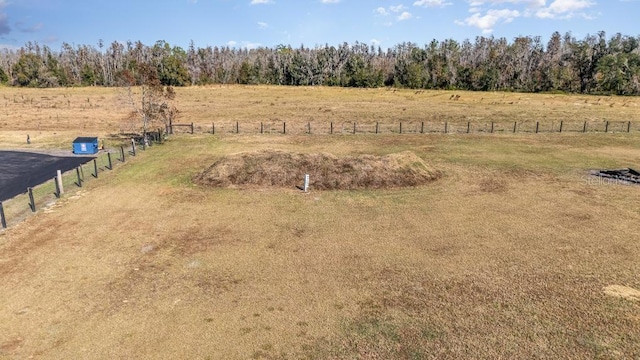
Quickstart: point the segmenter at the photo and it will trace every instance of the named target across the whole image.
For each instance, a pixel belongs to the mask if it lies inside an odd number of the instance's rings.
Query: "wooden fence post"
[[[494,131],[494,122],[491,122],[491,128],[490,133],[493,133]]]
[[[403,133],[402,129],[403,131],[402,126],[402,122],[400,122],[399,125],[399,133],[401,134]]]
[[[133,139],[131,140],[132,146],[132,155],[135,156],[136,156],[136,147],[135,140]]]
[[[513,133],[516,133],[517,125],[517,121],[514,122]]]
[[[354,122],[353,125],[353,134],[356,134],[356,122]]]
[[[98,178],[98,172],[97,159],[93,159],[94,171],[94,173],[92,175],[96,178]]]
[[[560,124],[559,132],[562,133],[563,129],[563,122],[561,119]]]
[[[236,134],[239,134],[239,123],[240,122],[236,121]]]
[[[308,123],[308,127],[307,125],[308,129],[307,133],[310,134],[311,134],[311,126],[309,121]]]
[[[111,153],[109,152],[107,152],[108,164],[109,165],[105,167],[110,170],[114,169],[113,168],[112,163]]]
[[[191,129],[191,134],[194,134],[194,124],[192,121],[190,125]]]
[[[605,126],[605,133],[607,133],[609,128],[609,121],[606,121]]]
[[[33,194],[33,190],[30,186],[27,190],[28,190],[29,200],[30,200],[30,204],[29,204],[32,211],[32,212],[36,212],[35,200]]]
[[[286,134],[286,122],[283,122],[283,134]]]
[[[330,122],[330,134],[333,134],[333,122]]]
[[[215,135],[215,124],[216,123],[212,122],[212,135]]]
[[[448,132],[448,122],[445,122],[444,133],[447,134]]]
[[[375,134],[379,134],[379,122],[376,122],[375,129]]]
[[[467,134],[471,133],[470,132],[470,121],[468,121],[467,126]]]
[[[120,146],[121,154],[120,162],[121,160],[121,162],[125,162],[125,157],[124,146]]]
[[[78,187],[82,187],[82,180],[80,172],[80,167],[76,167],[77,180],[76,184]]]
[[[587,121],[585,121],[583,127],[583,133],[586,133],[587,131]]]
[[[0,222],[3,229],[6,229],[7,227],[7,225],[4,210],[2,202],[0,200]]]
[[[260,134],[263,134],[264,129],[263,126],[263,122],[261,122],[260,125]]]
[[[424,121],[422,121],[421,124],[421,134],[424,134]]]
[[[631,122],[629,121],[627,124],[627,132],[630,133],[631,126]]]
[[[539,122],[536,122],[536,128],[535,133],[537,134],[539,131]]]

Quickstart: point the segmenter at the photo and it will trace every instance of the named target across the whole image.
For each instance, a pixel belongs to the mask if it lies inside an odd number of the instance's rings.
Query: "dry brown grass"
[[[640,229],[640,187],[608,184],[587,176],[589,169],[637,167],[640,160],[638,133],[628,134],[449,135],[275,136],[184,136],[150,150],[96,181],[88,182],[81,196],[65,199],[61,205],[0,233],[0,358],[205,358],[220,359],[263,358],[371,359],[378,358],[638,358],[640,354],[640,301],[607,294],[613,290],[627,294],[640,289],[640,245],[636,239]],[[409,150],[444,174],[441,180],[411,189],[301,192],[293,188],[210,189],[192,184],[191,178],[221,157],[240,152],[266,149],[297,153],[330,153],[337,157],[367,154],[381,156]]]
[[[194,123],[198,132],[212,131],[212,123],[216,123],[216,132],[221,134],[235,131],[236,121],[242,132],[260,132],[261,121],[265,132],[277,133],[282,131],[282,123],[286,121],[288,133],[304,133],[310,123],[313,133],[329,133],[329,123],[334,122],[334,133],[351,133],[354,122],[358,124],[357,132],[374,132],[376,122],[380,122],[380,132],[399,132],[399,123],[403,122],[403,132],[420,132],[422,122],[426,122],[424,132],[442,132],[446,121],[450,132],[466,132],[468,122],[472,123],[472,131],[488,132],[493,120],[495,132],[511,132],[515,120],[519,132],[535,132],[535,123],[540,121],[540,131],[559,130],[560,121],[564,121],[564,131],[582,131],[584,121],[588,121],[590,130],[604,131],[604,121],[612,121],[610,131],[625,131],[627,126],[621,122],[639,123],[640,98],[630,97],[544,94],[495,93],[453,91],[422,91],[382,89],[356,89],[317,87],[237,86],[210,86],[177,88],[177,105],[181,112],[178,122]],[[30,134],[33,141],[32,147],[61,145],[79,135],[97,135],[103,137],[122,131],[128,132],[136,127],[126,118],[131,110],[126,103],[123,90],[115,88],[80,88],[34,89],[0,87],[0,147],[25,147],[26,134]],[[460,95],[459,100],[450,100],[453,94]]]

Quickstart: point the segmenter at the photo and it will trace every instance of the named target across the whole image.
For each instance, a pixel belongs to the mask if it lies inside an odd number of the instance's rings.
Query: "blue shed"
[[[73,142],[73,154],[96,154],[99,148],[98,145],[98,137],[77,137]]]

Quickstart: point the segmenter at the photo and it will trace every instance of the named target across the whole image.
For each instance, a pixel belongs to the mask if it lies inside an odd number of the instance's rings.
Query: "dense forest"
[[[38,43],[28,43],[18,50],[0,49],[0,83],[16,86],[36,87],[83,86],[119,86],[122,79],[140,79],[139,70],[144,66],[155,68],[162,84],[176,86],[223,84],[318,85],[352,87],[374,87],[389,86],[422,89],[450,89],[488,91],[555,92],[632,95],[640,95],[640,38],[618,34],[608,38],[603,31],[578,40],[569,33],[562,35],[555,31],[545,45],[540,37],[517,37],[511,42],[504,38],[478,36],[474,41],[434,40],[423,46],[413,43],[402,43],[385,50],[362,43],[310,47],[281,45],[271,48],[242,49],[226,47],[197,47],[192,43],[185,49],[160,40],[151,46],[136,42],[104,44],[101,40],[96,46],[63,44],[58,52]]]

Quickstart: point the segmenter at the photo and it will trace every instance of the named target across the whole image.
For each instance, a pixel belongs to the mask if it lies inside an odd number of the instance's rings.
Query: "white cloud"
[[[270,0],[251,0],[250,4],[252,5],[263,4],[268,4],[273,2]]]
[[[397,17],[398,21],[402,21],[407,20],[412,18],[413,16],[412,14],[406,11],[404,11]]]
[[[402,11],[407,8],[404,5],[400,4],[399,5],[391,6],[389,8],[390,11],[396,13],[398,13]]]
[[[228,40],[227,45],[231,47],[235,47],[237,44],[237,42],[232,40],[230,41],[229,42]]]
[[[383,7],[378,7],[378,8],[374,10],[374,13],[379,14],[377,15],[385,16],[389,15],[389,12]]]
[[[554,0],[548,7],[544,7],[538,10],[534,15],[539,18],[562,19],[571,18],[577,16],[588,17],[583,11],[596,5],[595,1],[585,0]]]
[[[338,3],[341,1],[339,0],[321,0],[321,3],[325,4],[329,4]]]
[[[377,46],[376,47],[380,45],[382,43],[377,39],[374,38],[370,40],[370,44],[373,46]]]
[[[456,19],[455,23],[459,25],[470,26],[478,28],[484,33],[491,33],[496,25],[501,24],[509,23],[520,17],[532,17],[544,19],[566,19],[578,16],[589,19],[594,17],[585,12],[597,4],[594,0],[553,0],[549,1],[545,0],[466,0],[469,6],[468,10],[472,15],[461,21]]]
[[[483,33],[491,33],[497,23],[509,23],[522,15],[518,10],[512,10],[504,9],[500,10],[490,9],[483,15],[480,13],[475,13],[463,21],[456,21],[457,24],[475,27],[481,29]]]
[[[264,22],[258,22],[257,24],[260,29],[265,29],[269,27],[268,23]]]
[[[413,3],[414,6],[425,7],[443,7],[447,6],[452,5],[452,3],[445,0],[418,0]]]

